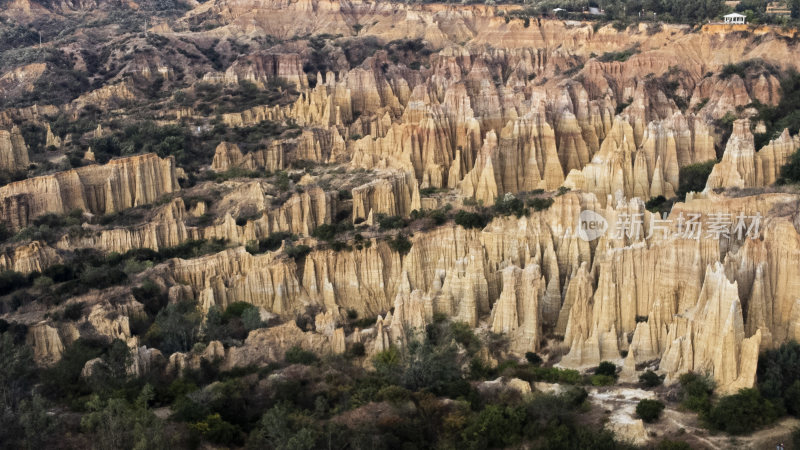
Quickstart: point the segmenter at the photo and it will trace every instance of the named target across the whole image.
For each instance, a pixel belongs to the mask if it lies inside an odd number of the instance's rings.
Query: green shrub
[[[472,212],[468,212],[463,210],[459,210],[456,214],[454,219],[456,224],[461,226],[466,229],[470,229],[475,228],[482,229],[488,224],[489,218],[483,214]]]
[[[346,250],[347,251],[352,251],[353,247],[342,241],[331,241],[333,242],[329,242],[329,246],[334,252],[338,252]]]
[[[667,199],[662,195],[658,195],[660,196],[650,198],[646,203],[645,207],[648,211],[656,213],[656,212],[660,212],[664,211],[664,208],[669,206]]]
[[[216,413],[208,416],[202,421],[190,425],[190,428],[198,432],[212,443],[222,445],[240,445],[244,442],[241,430],[238,426],[229,423],[222,419],[220,414]]]
[[[243,314],[247,309],[254,308],[252,304],[246,302],[238,301],[239,302],[234,302],[228,305],[225,310],[222,317],[223,321],[228,321],[235,318],[241,318]]]
[[[710,398],[714,388],[714,383],[709,377],[700,375],[695,373],[690,372],[679,376],[679,382],[682,388],[682,406],[687,409],[703,414],[707,412],[711,406],[711,402]]]
[[[310,246],[304,245],[297,245],[295,246],[289,246],[285,248],[285,254],[289,257],[294,259],[298,261],[302,260],[311,250]]]
[[[632,47],[623,51],[615,52],[606,52],[597,59],[602,62],[610,62],[614,61],[621,62],[627,61],[630,57],[639,52],[638,48]]]
[[[476,448],[505,448],[515,445],[520,441],[522,429],[525,419],[525,412],[523,408],[519,407],[496,405],[489,405],[469,422],[462,433],[465,441],[470,443]]]
[[[316,448],[317,431],[308,424],[308,419],[292,409],[290,404],[283,402],[266,411],[257,425],[251,432],[247,440],[247,448],[254,449],[278,449],[311,450]]]
[[[355,342],[349,347],[347,351],[349,356],[354,357],[363,357],[366,353],[365,345],[360,342]]]
[[[716,162],[714,159],[706,162],[687,165],[681,168],[679,172],[679,187],[677,195],[680,200],[684,200],[687,192],[700,192],[704,190],[706,185],[707,180]]]
[[[318,361],[317,356],[313,353],[309,351],[303,349],[297,346],[294,346],[287,350],[285,354],[284,358],[287,363],[294,364],[312,365]]]
[[[381,401],[386,401],[394,403],[400,403],[409,401],[411,398],[411,392],[403,387],[394,385],[389,385],[379,390],[376,396],[376,400]]]
[[[595,374],[590,377],[590,381],[593,386],[608,386],[612,385],[616,383],[616,379],[614,376],[602,375]]]
[[[379,374],[387,377],[394,373],[400,365],[401,361],[401,357],[400,353],[396,347],[393,346],[388,349],[374,355],[372,359],[373,365],[376,370]]]
[[[515,376],[529,382],[542,381],[552,383],[559,383],[576,385],[583,383],[583,378],[578,370],[566,369],[562,369],[554,367],[540,367],[529,366],[525,367],[521,367],[514,371]]]
[[[395,239],[390,240],[389,243],[390,248],[397,252],[402,256],[406,255],[411,249],[413,244],[404,234],[399,234],[393,238]]]
[[[149,279],[145,279],[141,286],[134,287],[131,291],[135,299],[144,305],[146,313],[154,317],[168,302],[168,298],[165,291],[163,291],[159,285]]]
[[[266,324],[261,318],[261,314],[258,308],[251,305],[251,307],[246,309],[242,314],[241,319],[242,324],[246,330],[251,331],[266,326]]]
[[[54,365],[45,370],[42,379],[44,386],[44,393],[53,398],[72,400],[90,393],[90,389],[81,373],[87,361],[103,355],[107,348],[107,344],[94,340],[80,338],[65,348],[60,360]]]
[[[275,251],[283,244],[284,240],[290,239],[294,238],[292,234],[287,232],[273,232],[267,237],[254,242],[249,242],[245,249],[250,253],[253,254],[263,253],[269,251]]]
[[[375,217],[375,218],[381,229],[397,229],[402,228],[406,226],[406,221],[402,217],[398,216],[388,216],[379,212]]]
[[[65,307],[63,315],[66,320],[76,321],[82,317],[83,310],[83,306],[84,306],[82,302],[75,302]]]
[[[639,382],[643,385],[648,388],[652,388],[663,384],[664,376],[660,376],[651,370],[647,370],[639,376]]]
[[[548,209],[555,201],[551,198],[533,198],[528,200],[528,206],[532,208],[536,211],[540,211]]]
[[[541,364],[543,360],[542,359],[539,355],[533,352],[526,352],[525,355],[526,360],[531,364],[537,366]]]
[[[17,290],[31,285],[31,283],[26,276],[20,273],[12,271],[4,271],[0,273],[0,296],[8,294]]]
[[[644,422],[651,423],[658,420],[665,406],[662,402],[657,400],[643,399],[637,404],[636,411],[637,416],[641,418]]]
[[[763,352],[759,357],[757,373],[758,387],[763,396],[768,399],[778,408],[785,409],[788,413],[796,416],[800,415],[800,375],[800,345],[796,342],[792,341],[782,344],[779,348]]]
[[[739,434],[750,433],[777,420],[778,414],[772,403],[762,397],[757,389],[742,389],[736,394],[723,397],[712,407],[708,414],[708,422],[713,427],[731,434]]]
[[[791,156],[789,160],[785,165],[781,167],[780,176],[778,183],[783,184],[800,183],[800,151],[796,151]]]
[[[328,241],[333,241],[338,234],[353,230],[353,225],[348,222],[340,222],[335,224],[323,224],[319,226],[312,232],[312,236],[318,239]]]
[[[516,217],[520,217],[529,213],[525,207],[525,204],[521,199],[517,198],[510,194],[505,195],[497,198],[495,204],[492,208],[495,214],[504,216],[515,215]]]
[[[615,364],[608,361],[602,361],[599,365],[594,372],[597,375],[603,375],[612,377],[616,377],[616,371],[617,367]]]
[[[177,303],[170,303],[159,312],[153,324],[145,335],[145,339],[150,346],[156,347],[166,354],[177,352],[186,352],[192,349],[198,338],[200,331],[200,325],[202,321],[202,314],[196,302],[184,301]]]
[[[477,353],[481,347],[481,343],[471,327],[466,322],[454,322],[450,324],[449,331],[455,341],[456,342],[461,345],[471,354]]]

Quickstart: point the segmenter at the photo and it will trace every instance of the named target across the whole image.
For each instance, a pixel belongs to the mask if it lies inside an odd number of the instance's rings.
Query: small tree
[[[294,346],[286,351],[285,355],[285,359],[287,363],[294,364],[299,364],[310,365],[316,363],[318,360],[317,356],[313,353],[309,351],[303,349],[297,346]]]
[[[530,364],[538,366],[542,363],[542,359],[539,355],[534,352],[526,352],[525,355],[526,359]]]
[[[158,315],[155,322],[147,334],[147,338],[161,350],[168,354],[180,351],[184,352],[189,351],[197,340],[202,319],[202,315],[195,302],[186,301],[167,305]]]
[[[664,377],[657,374],[651,370],[647,370],[646,372],[642,373],[639,377],[639,382],[646,387],[651,388],[661,385],[663,382]]]
[[[708,420],[713,427],[732,434],[740,434],[749,433],[777,419],[777,412],[771,402],[763,398],[757,389],[742,389],[736,394],[722,397],[713,408],[709,411]]]
[[[251,305],[249,308],[245,309],[241,316],[241,320],[244,327],[249,331],[255,330],[264,326],[259,309]]]
[[[616,371],[617,367],[614,363],[607,361],[603,361],[595,370],[595,375],[603,375],[607,376],[616,377]]]
[[[638,404],[636,408],[636,415],[649,424],[658,420],[665,406],[661,401],[655,400],[643,399]]]

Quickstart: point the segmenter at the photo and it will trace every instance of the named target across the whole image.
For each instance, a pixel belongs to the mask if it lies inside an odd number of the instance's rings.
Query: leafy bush
[[[389,243],[390,248],[397,252],[402,256],[408,253],[411,249],[413,244],[411,242],[408,237],[403,234],[397,234]]]
[[[157,284],[151,280],[149,279],[143,281],[142,286],[134,287],[131,291],[135,299],[144,305],[145,312],[151,316],[155,316],[168,302],[168,298],[165,291]]]
[[[360,342],[355,342],[348,348],[347,352],[349,356],[356,357],[360,357],[366,355],[366,350],[364,344]]]
[[[603,375],[595,374],[590,377],[590,381],[593,386],[608,386],[612,385],[616,383],[616,377],[607,375]]]
[[[83,310],[83,306],[84,306],[82,302],[75,302],[65,307],[63,315],[66,320],[76,321],[82,317]]]
[[[764,397],[768,399],[777,407],[786,410],[789,414],[800,416],[800,369],[800,344],[794,341],[782,344],[779,348],[763,352],[759,357],[757,373],[758,388]]]
[[[254,307],[252,304],[240,301],[231,303],[227,306],[221,318],[226,321],[230,320],[234,318],[241,318],[244,312],[249,309]]]
[[[222,419],[220,414],[216,413],[208,416],[202,421],[190,425],[190,428],[198,432],[212,443],[223,445],[242,445],[243,439],[241,429],[237,426],[229,423]]]
[[[551,198],[533,198],[528,200],[528,206],[532,208],[536,211],[540,211],[548,209],[555,201]]]
[[[286,351],[284,358],[287,363],[294,364],[312,365],[318,361],[317,356],[313,353],[309,351],[303,349],[297,346],[294,346]]]
[[[258,308],[251,305],[250,308],[245,309],[241,316],[241,320],[242,324],[246,330],[251,331],[266,326],[266,324],[261,318],[261,314]]]
[[[614,61],[621,62],[627,61],[632,55],[639,53],[638,47],[632,47],[623,51],[615,52],[606,52],[597,59],[602,62],[610,62]]]
[[[525,352],[525,357],[528,362],[533,365],[540,365],[543,361],[541,357],[537,354],[533,352]]]
[[[26,276],[18,272],[10,271],[0,272],[0,296],[8,294],[22,288],[30,286],[31,282]]]
[[[562,369],[554,367],[540,367],[528,366],[526,367],[521,367],[513,371],[515,377],[520,378],[528,382],[541,381],[552,383],[559,383],[576,385],[583,383],[583,378],[578,370],[566,369]]]
[[[202,318],[202,314],[196,303],[189,301],[169,304],[159,312],[153,324],[148,331],[145,337],[146,341],[152,346],[158,348],[165,353],[184,352],[190,351],[198,339]]]
[[[687,192],[699,192],[705,189],[706,183],[716,161],[711,160],[706,162],[687,165],[681,168],[679,172],[679,187],[677,195],[680,200],[684,200]]]
[[[597,375],[603,375],[612,377],[616,377],[616,371],[617,367],[615,364],[608,361],[602,361],[599,365],[594,372]]]
[[[464,347],[471,354],[477,353],[481,347],[481,343],[471,327],[466,322],[452,322],[449,327],[450,334],[452,335],[453,340]]]
[[[459,210],[456,214],[454,219],[456,224],[461,226],[466,229],[470,229],[475,228],[482,229],[488,224],[489,218],[482,214],[474,212],[468,212],[463,210]]]
[[[336,224],[323,224],[319,226],[311,233],[313,237],[322,240],[329,241],[333,241],[338,234],[352,230],[353,228],[352,224],[348,222],[341,222]]]
[[[402,228],[406,226],[406,221],[402,217],[398,216],[388,216],[384,214],[380,213],[376,214],[375,218],[379,225],[381,229],[397,229]]]
[[[495,204],[492,208],[494,212],[498,215],[506,216],[513,215],[520,217],[527,214],[528,212],[525,207],[525,202],[518,198],[517,198],[510,194],[505,195],[497,198]]]
[[[303,245],[297,245],[295,246],[289,246],[285,248],[285,252],[287,256],[296,260],[297,261],[302,260],[311,250],[310,246]]]
[[[637,416],[641,418],[644,422],[651,423],[657,421],[660,417],[661,413],[665,407],[664,403],[657,400],[643,399],[637,404],[636,411]]]
[[[80,375],[87,361],[102,356],[107,348],[107,344],[99,341],[80,338],[65,349],[60,360],[53,366],[45,370],[42,379],[44,383],[44,393],[51,397],[72,400],[91,392],[85,378]]]
[[[317,438],[316,430],[308,426],[308,421],[291,409],[291,405],[284,403],[280,403],[264,413],[260,421],[250,434],[247,440],[247,448],[255,449],[266,448],[283,449],[310,450],[314,449]]]
[[[663,195],[658,195],[660,196],[650,198],[645,204],[645,208],[649,211],[654,213],[661,212],[665,212],[671,205]]]
[[[639,382],[643,385],[648,388],[652,388],[663,384],[664,376],[660,376],[651,370],[647,370],[639,376]]]
[[[250,253],[253,254],[263,253],[267,251],[274,251],[281,247],[284,240],[291,239],[293,235],[287,232],[272,232],[267,238],[263,238],[255,242],[249,242],[245,249]]]
[[[110,398],[105,401],[95,394],[87,404],[89,412],[81,418],[81,427],[85,430],[94,433],[93,438],[94,444],[99,448],[116,448],[123,449],[146,448],[165,448],[168,444],[168,439],[164,431],[163,423],[147,406],[148,401],[152,399],[152,387],[146,386],[133,404],[122,398]]]
[[[687,409],[704,414],[711,408],[711,400],[710,398],[714,388],[714,383],[709,377],[700,375],[695,373],[690,372],[679,376],[679,382],[682,388],[682,406]]]
[[[736,394],[723,397],[712,407],[708,414],[708,422],[713,427],[731,434],[739,434],[750,433],[777,420],[778,414],[772,403],[762,397],[757,389],[742,389]]]
[[[780,176],[778,183],[783,184],[800,183],[800,151],[795,151],[785,165],[781,167]]]

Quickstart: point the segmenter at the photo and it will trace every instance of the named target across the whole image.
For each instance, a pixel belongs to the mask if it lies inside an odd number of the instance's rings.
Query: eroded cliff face
[[[308,80],[302,69],[302,61],[299,55],[295,54],[267,53],[253,53],[237,60],[223,73],[210,73],[203,76],[204,81],[217,82],[236,85],[243,81],[248,81],[261,88],[272,82],[282,79],[291,83],[299,89],[308,88]]]
[[[791,137],[787,129],[777,138],[772,140],[758,152],[756,152],[753,135],[750,130],[750,122],[744,119],[735,122],[731,137],[728,142],[721,161],[715,165],[706,185],[706,190],[718,188],[752,188],[768,186],[775,183],[780,175],[780,169],[788,162],[789,158],[800,146],[797,136]]]
[[[19,129],[15,126],[10,132],[6,130],[0,130],[0,169],[10,171],[26,170],[30,162],[29,159],[28,150],[23,137]]]
[[[800,256],[800,238],[790,216],[765,219],[758,239],[730,237],[723,242],[702,236],[698,239],[666,237],[649,223],[652,217],[637,200],[603,208],[592,194],[568,194],[558,197],[550,210],[529,217],[497,219],[481,231],[448,226],[414,237],[411,252],[403,257],[378,241],[371,248],[349,252],[314,251],[301,263],[272,254],[252,256],[240,249],[194,260],[171,262],[169,274],[184,285],[173,294],[197,299],[205,307],[226,305],[235,300],[245,301],[279,314],[298,314],[310,305],[318,305],[336,316],[351,308],[363,316],[382,314],[375,328],[360,336],[378,350],[403,341],[410,332],[422,330],[437,313],[509,336],[511,354],[540,350],[544,333],[562,334],[567,351],[560,364],[566,367],[591,367],[606,359],[622,363],[621,351],[626,350],[636,363],[662,359],[661,368],[672,378],[687,371],[708,371],[725,393],[753,383],[758,350],[798,336],[792,321],[797,313],[797,261]],[[700,212],[708,214],[718,208],[725,214],[768,217],[771,210],[793,203],[793,196],[775,194],[737,199],[700,199],[677,205],[669,218]],[[588,208],[605,216],[612,232],[625,214],[643,214],[644,222],[639,239],[607,235],[590,244],[573,233],[580,211]]]
[[[178,191],[180,187],[176,175],[174,161],[171,157],[162,159],[153,154],[148,154],[113,160],[103,166],[90,166],[12,183],[0,188],[0,217],[4,223],[12,228],[21,228],[27,226],[37,217],[47,213],[64,214],[76,209],[95,214],[105,214],[154,202],[164,195]]]

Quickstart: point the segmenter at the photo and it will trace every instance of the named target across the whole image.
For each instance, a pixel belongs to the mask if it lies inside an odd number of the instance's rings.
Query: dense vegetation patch
[[[678,199],[683,201],[687,193],[692,192],[700,192],[705,189],[706,183],[716,161],[712,160],[706,162],[687,165],[680,168],[679,177],[680,182],[677,194]],[[651,204],[651,207],[663,206],[663,202],[657,206]]]

